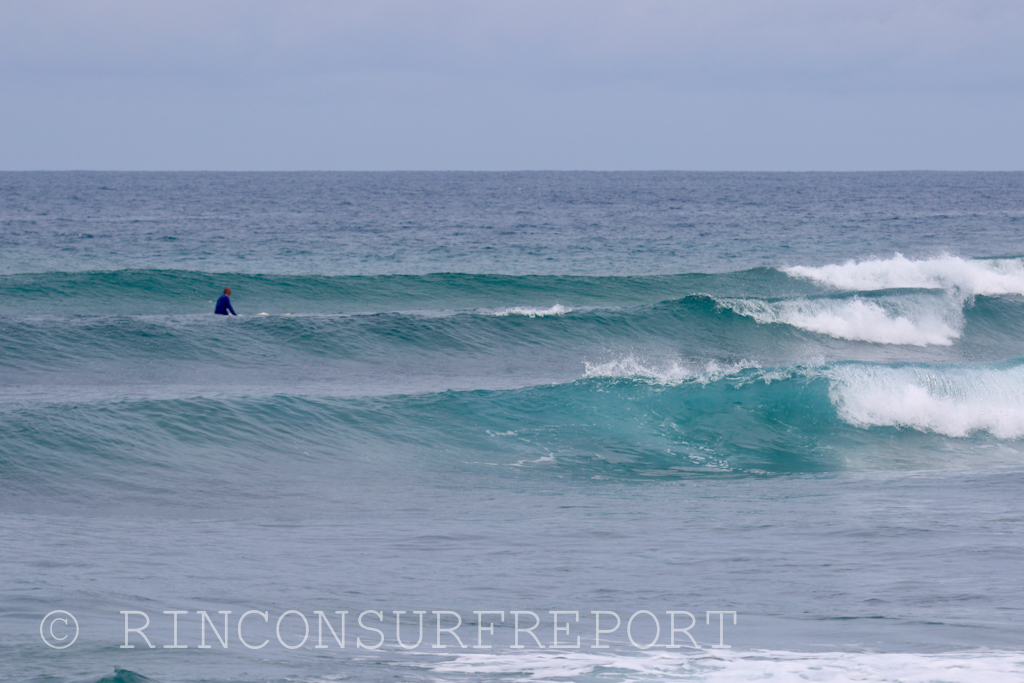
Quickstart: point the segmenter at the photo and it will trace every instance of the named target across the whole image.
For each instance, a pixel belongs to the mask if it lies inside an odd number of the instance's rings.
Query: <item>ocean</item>
[[[36,683],[261,683],[531,681],[875,681],[1003,683],[1024,677],[1024,173],[441,173],[202,173],[0,172],[0,679]],[[235,317],[211,314],[223,287],[231,287]]]

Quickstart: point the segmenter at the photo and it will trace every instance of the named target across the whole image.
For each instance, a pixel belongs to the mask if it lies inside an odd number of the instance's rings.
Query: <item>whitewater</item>
[[[1019,246],[1024,174],[374,173],[0,173],[0,677],[23,682],[508,681],[1011,681],[1024,676],[1020,492],[1024,481],[1024,257]],[[79,629],[74,645],[55,650],[40,620],[58,609],[75,615]],[[669,648],[671,611],[692,615],[693,649]],[[329,639],[316,611],[347,623],[347,647]],[[213,316],[213,301],[227,285],[239,317]],[[595,641],[595,613],[615,612],[621,626]],[[437,612],[459,622],[463,644],[432,622]],[[516,613],[537,615],[536,640],[517,630]],[[430,618],[420,648],[411,648],[417,609]],[[125,624],[146,614],[153,647]]]

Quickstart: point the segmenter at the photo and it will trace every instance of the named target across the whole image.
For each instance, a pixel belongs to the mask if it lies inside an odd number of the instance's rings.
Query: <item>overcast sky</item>
[[[420,0],[396,1],[295,0],[105,1],[4,0],[0,5],[0,169],[245,170],[418,170],[627,169],[754,170],[1024,169],[1024,3],[1020,0]]]

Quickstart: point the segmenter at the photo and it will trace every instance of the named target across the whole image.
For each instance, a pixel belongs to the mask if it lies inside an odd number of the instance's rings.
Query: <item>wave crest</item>
[[[956,289],[967,294],[996,295],[1015,294],[1024,295],[1024,259],[965,259],[950,255],[928,259],[912,260],[897,252],[892,259],[851,260],[841,264],[831,264],[817,267],[797,266],[781,268],[782,272],[792,277],[806,279],[847,291],[866,291],[901,288],[938,289]]]
[[[835,366],[825,372],[831,381],[830,396],[841,419],[857,427],[885,426],[890,427],[906,427],[951,437],[965,437],[975,432],[988,432],[999,439],[1015,439],[1024,437],[1024,365],[1009,367],[948,367],[940,369],[924,366],[858,365]]]
[[[677,360],[663,360],[645,359],[632,354],[624,357],[601,363],[584,362],[584,378],[634,379],[661,385],[677,385],[688,382],[708,384],[736,374],[744,370],[759,367],[756,363],[745,361],[734,363],[726,363],[713,360],[705,362],[702,366],[696,366]]]
[[[885,344],[925,346],[930,345],[948,346],[961,336],[963,325],[962,300],[954,297],[944,297],[938,305],[932,296],[928,301],[906,297],[877,300],[867,300],[856,297],[851,299],[801,299],[777,301],[767,301],[756,299],[722,299],[717,302],[741,315],[749,317],[762,324],[779,323],[840,339]]]
[[[555,304],[547,308],[518,306],[507,308],[494,312],[493,315],[503,317],[514,315],[526,316],[531,318],[561,315],[571,312],[573,309],[560,304]]]

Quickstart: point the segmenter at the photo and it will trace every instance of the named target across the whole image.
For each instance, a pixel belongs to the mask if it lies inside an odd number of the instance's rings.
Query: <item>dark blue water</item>
[[[743,680],[1016,681],[1024,675],[1021,489],[1024,483],[1024,174],[354,173],[1,173],[0,201],[0,675],[14,681],[180,681]],[[213,301],[227,285],[239,317],[212,316]],[[417,610],[425,611],[423,640],[417,642]]]

